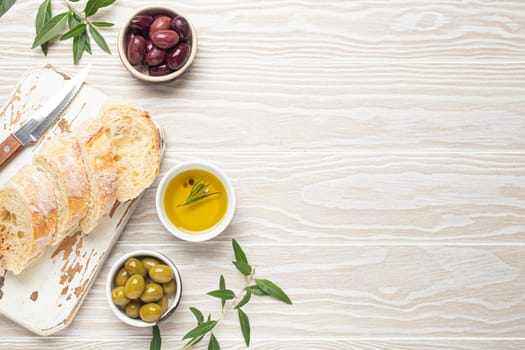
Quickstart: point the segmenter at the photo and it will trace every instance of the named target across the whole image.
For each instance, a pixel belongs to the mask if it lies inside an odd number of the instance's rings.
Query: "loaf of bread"
[[[55,193],[52,185],[45,174],[32,165],[26,165],[20,169],[7,185],[0,189],[0,256],[2,256],[2,267],[16,274],[20,273],[28,265],[42,255],[46,248],[52,240],[56,229],[57,217],[57,211]]]
[[[56,196],[58,211],[58,220],[56,233],[51,243],[53,245],[61,242],[64,237],[76,230],[82,218],[84,218],[87,212],[90,199],[89,192],[89,186],[86,171],[81,156],[80,147],[75,138],[68,134],[64,134],[56,138],[45,144],[43,148],[34,157],[33,162],[37,167],[47,175],[53,185]]]
[[[100,119],[104,125],[112,146],[117,172],[117,201],[125,202],[138,196],[146,187],[150,186],[158,175],[160,163],[160,142],[158,130],[146,111],[122,103],[107,105],[101,108]]]
[[[24,166],[0,190],[0,259],[3,268],[17,274],[42,255],[47,246],[55,245],[61,242],[65,236],[80,229],[84,233],[89,233],[95,229],[109,212],[116,200],[124,202],[135,198],[152,183],[158,174],[160,165],[160,142],[158,130],[148,114],[140,109],[121,103],[106,106],[102,109],[98,119],[84,124],[71,133],[62,134],[47,142],[33,157],[33,164]]]
[[[98,121],[93,121],[82,124],[74,134],[80,146],[81,153],[89,183],[90,195],[90,199],[87,213],[80,223],[83,232],[88,233],[92,231],[109,211],[113,205],[116,199],[117,185],[117,174],[111,144],[105,132],[104,125]]]

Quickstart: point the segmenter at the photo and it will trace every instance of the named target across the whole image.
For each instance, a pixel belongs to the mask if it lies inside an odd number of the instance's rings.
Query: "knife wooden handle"
[[[0,169],[4,166],[18,153],[22,150],[23,146],[11,133],[0,145]]]

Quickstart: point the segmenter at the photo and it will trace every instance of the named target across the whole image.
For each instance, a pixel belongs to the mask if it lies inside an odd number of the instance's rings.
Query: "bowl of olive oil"
[[[235,196],[233,188],[225,173],[211,163],[199,161],[194,161],[180,164],[169,170],[160,181],[156,194],[156,208],[160,220],[167,230],[175,236],[184,240],[197,242],[208,240],[222,233],[232,220],[235,207]]]

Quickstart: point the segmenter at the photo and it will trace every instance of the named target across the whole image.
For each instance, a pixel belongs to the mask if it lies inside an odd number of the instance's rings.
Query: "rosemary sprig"
[[[193,184],[193,185],[189,195],[183,203],[178,204],[178,207],[185,206],[206,198],[211,196],[220,194],[222,192],[215,192],[209,193],[209,183],[205,183],[202,181],[198,181]]]

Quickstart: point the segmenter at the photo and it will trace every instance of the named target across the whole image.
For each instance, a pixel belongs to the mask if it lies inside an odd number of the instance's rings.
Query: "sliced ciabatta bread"
[[[92,121],[80,125],[74,133],[80,147],[82,157],[87,174],[90,191],[90,196],[87,215],[80,221],[80,225],[84,233],[89,233],[99,224],[101,220],[110,210],[116,200],[117,184],[117,173],[110,142],[104,131],[105,129],[103,124],[97,121]]]
[[[0,188],[0,254],[3,268],[17,274],[43,253],[46,247],[51,241],[56,229],[57,217],[57,211],[55,194],[51,183],[45,174],[32,165],[23,166],[19,171],[4,187]]]
[[[46,174],[51,181],[57,198],[58,216],[57,231],[51,243],[53,245],[61,242],[64,237],[77,229],[80,221],[86,214],[88,210],[89,194],[89,186],[85,168],[81,156],[80,148],[78,143],[70,134],[62,134],[45,144],[33,158],[33,163]]]
[[[127,201],[136,197],[146,188],[152,184],[158,174],[160,165],[159,138],[159,133],[148,113],[140,109],[124,104],[116,104],[105,105],[101,110],[99,118],[106,128],[105,132],[110,139],[117,171],[117,200],[121,202]]]

